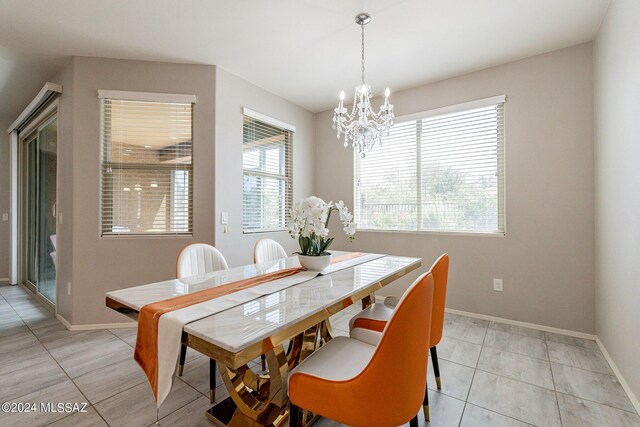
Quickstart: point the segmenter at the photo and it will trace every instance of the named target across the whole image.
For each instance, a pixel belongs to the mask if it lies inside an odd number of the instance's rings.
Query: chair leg
[[[418,427],[419,425],[418,418],[417,414],[415,417],[410,420],[410,427]]]
[[[210,402],[213,403],[215,402],[216,376],[216,372],[217,368],[215,359],[210,359],[209,367],[209,371],[210,393],[209,391]]]
[[[290,402],[289,427],[299,427],[299,413],[300,411],[298,407],[291,402]]]
[[[266,358],[264,354],[262,355],[261,356],[261,365],[262,371],[266,371]]]
[[[187,346],[184,344],[182,344],[181,347],[179,359],[178,376],[182,376],[183,374],[184,367],[186,356]]]
[[[428,395],[428,391],[426,387],[425,389],[425,393],[423,403],[423,410],[425,421],[430,421],[429,404]]]
[[[441,390],[441,383],[439,367],[438,358],[437,353],[436,346],[433,346],[430,350],[433,367],[434,372],[437,386],[437,390]]]

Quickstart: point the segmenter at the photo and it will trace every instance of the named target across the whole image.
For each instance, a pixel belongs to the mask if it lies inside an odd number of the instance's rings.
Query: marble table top
[[[186,325],[184,329],[187,334],[193,335],[228,351],[237,352],[270,336],[276,332],[339,302],[400,272],[417,268],[421,262],[421,258],[415,258],[392,256],[384,256],[374,260],[312,279],[277,292],[265,294],[226,310]],[[290,257],[264,265],[249,265],[183,279],[177,279],[124,289],[107,293],[108,297],[137,311],[146,304],[279,270],[300,265],[296,257]],[[343,252],[333,251],[336,256]]]

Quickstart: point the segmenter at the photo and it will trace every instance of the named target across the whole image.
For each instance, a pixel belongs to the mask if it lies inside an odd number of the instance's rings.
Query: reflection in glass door
[[[56,300],[56,219],[57,171],[57,120],[55,117],[38,130],[38,166],[39,174],[38,197],[38,230],[37,235],[38,257],[38,292],[48,300],[55,304]]]
[[[37,275],[37,214],[38,210],[37,205],[38,197],[37,190],[38,178],[37,173],[38,169],[37,142],[37,135],[35,135],[25,143],[25,155],[24,159],[26,164],[25,172],[26,194],[26,217],[25,225],[26,237],[25,241],[26,245],[26,257],[25,261],[26,271],[24,277],[28,285],[36,291]]]
[[[22,230],[23,253],[22,267],[24,283],[52,303],[56,304],[56,269],[57,265],[56,236],[57,153],[57,118],[51,118],[25,139],[22,149],[22,170],[23,224]]]

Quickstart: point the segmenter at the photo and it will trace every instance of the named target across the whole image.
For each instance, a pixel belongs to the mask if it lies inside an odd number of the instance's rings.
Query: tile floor
[[[437,392],[431,370],[428,379],[432,421],[427,425],[420,414],[420,425],[443,426],[640,426],[640,419],[594,341],[541,332],[535,330],[447,314],[442,342],[438,345],[443,389]],[[0,402],[88,402],[87,413],[68,414],[56,412],[31,414],[0,413],[0,426],[145,426],[155,423],[156,415],[151,392],[141,371],[132,358],[136,329],[85,331],[68,331],[26,291],[20,287],[0,286]],[[176,379],[172,392],[160,411],[161,426],[213,426],[203,414],[208,407],[208,360],[199,353],[189,350],[184,376]],[[348,321],[356,307],[335,316],[332,320],[336,334],[346,335]],[[329,420],[320,420],[315,426],[334,427],[340,425]],[[228,395],[220,380],[216,395],[222,399]]]

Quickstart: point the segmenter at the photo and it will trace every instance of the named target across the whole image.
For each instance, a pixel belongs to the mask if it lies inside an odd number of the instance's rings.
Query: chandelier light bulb
[[[385,98],[388,98],[390,95],[390,89],[387,87],[385,90]]]
[[[339,97],[340,101],[343,101],[345,97],[345,93],[343,89],[340,93]]]

